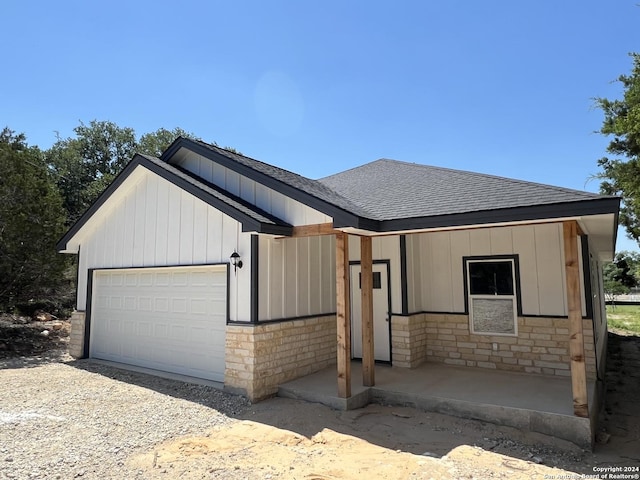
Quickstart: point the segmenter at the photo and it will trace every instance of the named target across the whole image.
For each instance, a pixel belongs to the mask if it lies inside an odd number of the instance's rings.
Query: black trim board
[[[320,211],[332,217],[336,226],[352,226],[359,228],[368,229],[370,220],[364,218],[312,195],[291,185],[229,158],[199,143],[187,138],[178,137],[161,156],[161,160],[171,163],[170,159],[182,148],[186,149],[200,155],[265,186],[281,193],[310,207]],[[247,156],[250,160],[258,161]]]
[[[91,328],[92,306],[93,284],[93,275],[94,269],[88,269],[87,282],[87,286],[85,310],[84,336],[83,341],[83,352],[81,358],[89,358],[90,354],[90,340]]]
[[[584,215],[615,214],[619,211],[620,199],[615,197],[605,197],[567,202],[468,212],[447,215],[379,220],[364,217],[315,196],[307,192],[236,161],[217,152],[203,144],[189,139],[180,137],[162,154],[161,159],[170,163],[170,159],[182,148],[189,150],[270,188],[280,192],[295,200],[332,217],[335,228],[351,227],[376,232],[387,232],[431,228],[439,228],[509,222],[572,217]],[[244,157],[257,162],[249,157]]]
[[[252,231],[277,235],[291,235],[292,230],[291,226],[241,199],[224,191],[224,195],[267,218],[272,217],[274,222],[273,224],[262,222],[254,218],[199,188],[193,184],[152,162],[143,156],[136,154],[133,158],[113,181],[57,243],[56,247],[58,251],[65,250],[68,242],[114,193],[139,165],[144,168],[177,186],[208,204],[233,218],[242,224],[243,232]],[[199,179],[193,179],[206,186],[220,192],[219,188]],[[171,166],[181,171],[178,167]]]
[[[424,310],[422,311],[417,311],[406,314],[396,313],[391,313],[392,316],[410,317],[410,316],[422,314],[445,315],[469,315],[468,313],[462,312],[435,311],[430,311]],[[518,318],[541,318],[560,319],[564,319],[568,320],[568,316],[564,315],[549,315],[531,314],[527,314],[523,313],[518,315]],[[582,316],[582,320],[592,320],[592,318],[587,316]],[[629,303],[632,304],[640,304],[640,303]]]
[[[408,289],[407,266],[407,256],[406,235],[400,235],[400,264],[401,286],[401,310],[405,316],[408,312]]]
[[[583,278],[585,303],[585,312],[587,317],[593,318],[593,301],[591,281],[591,270],[590,255],[588,237],[587,235],[580,236],[581,246]]]
[[[381,232],[389,232],[430,228],[441,228],[459,226],[467,226],[522,221],[542,220],[580,216],[584,215],[613,214],[619,210],[620,198],[605,197],[579,201],[544,205],[538,205],[510,208],[425,217],[417,217],[402,219],[381,220],[376,231]]]
[[[329,313],[313,314],[301,316],[293,317],[289,317],[267,320],[262,320],[256,323],[252,322],[242,321],[228,321],[227,324],[232,325],[252,327],[257,327],[261,325],[276,323],[292,322],[292,321],[326,317],[331,316],[336,316],[338,312],[331,312]]]
[[[333,217],[334,228],[352,227],[375,232],[390,232],[431,228],[438,228],[569,217],[573,216],[618,213],[620,198],[610,197],[546,205],[538,205],[435,216],[378,220],[363,217],[331,203],[225,156],[200,143],[179,137],[162,155],[160,160],[181,171],[179,167],[170,163],[170,159],[183,147],[255,181],[284,194],[293,199]],[[60,251],[65,250],[68,242],[124,181],[139,164],[241,222],[243,231],[247,231],[287,236],[291,235],[292,227],[279,220],[273,224],[262,222],[248,215],[152,162],[145,157],[136,154],[123,170],[82,216],[57,243],[56,248]],[[224,191],[225,196],[268,218],[272,216]],[[220,188],[208,183],[189,172],[182,172],[193,180],[221,192]]]

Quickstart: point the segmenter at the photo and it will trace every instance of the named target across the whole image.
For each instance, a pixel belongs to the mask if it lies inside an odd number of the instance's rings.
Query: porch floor
[[[476,368],[458,367],[435,363],[426,363],[412,370],[382,365],[375,366],[376,382],[375,387],[363,387],[362,382],[362,367],[360,362],[352,362],[352,396],[347,399],[337,397],[337,374],[335,366],[281,385],[278,392],[280,396],[321,403],[336,409],[345,410],[359,408],[371,403],[408,406],[465,418],[475,419],[551,435],[571,441],[583,447],[591,448],[591,427],[589,419],[573,416],[571,379]],[[595,383],[588,383],[589,405],[591,411],[595,392]]]

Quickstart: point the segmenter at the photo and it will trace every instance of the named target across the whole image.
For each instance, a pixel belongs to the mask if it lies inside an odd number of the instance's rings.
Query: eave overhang
[[[142,155],[136,154],[122,171],[57,243],[55,248],[61,253],[75,253],[75,251],[67,249],[67,244],[76,236],[92,217],[112,196],[116,191],[137,168],[141,167],[159,176],[217,209],[241,223],[243,232],[254,232],[275,235],[290,236],[292,231],[292,226],[287,223],[235,196],[223,191],[216,186],[202,180],[175,166],[163,166]]]

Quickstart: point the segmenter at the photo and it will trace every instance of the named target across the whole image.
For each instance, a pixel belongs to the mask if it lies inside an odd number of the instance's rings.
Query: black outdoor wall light
[[[237,273],[237,269],[242,268],[243,264],[243,263],[239,254],[234,250],[230,257],[231,264],[234,266],[234,273]]]

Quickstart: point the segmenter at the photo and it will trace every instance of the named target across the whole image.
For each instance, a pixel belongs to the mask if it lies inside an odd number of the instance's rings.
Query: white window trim
[[[494,257],[496,258],[474,259],[467,259],[466,264],[467,297],[468,307],[470,333],[476,335],[518,337],[518,320],[517,287],[518,283],[516,278],[515,261],[513,258],[508,258]],[[513,295],[471,295],[471,286],[470,263],[481,263],[485,262],[510,262],[511,264],[513,287]],[[497,298],[504,300],[511,299],[513,304],[514,328],[514,333],[491,332],[481,331],[475,331],[473,319],[473,299],[495,299]]]

